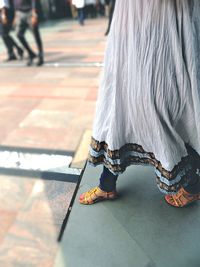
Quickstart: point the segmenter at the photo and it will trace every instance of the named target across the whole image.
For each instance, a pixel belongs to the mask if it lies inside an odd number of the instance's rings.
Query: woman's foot
[[[102,190],[98,187],[94,187],[96,188],[93,188],[87,192],[83,193],[79,198],[79,202],[82,204],[86,205],[90,205],[103,200],[112,200],[117,198],[117,192],[115,191],[110,192],[106,192]]]
[[[166,195],[165,198],[166,201],[169,205],[180,208],[188,205],[195,201],[200,200],[200,193],[196,194],[193,194],[189,193],[182,187],[176,194],[172,195]]]

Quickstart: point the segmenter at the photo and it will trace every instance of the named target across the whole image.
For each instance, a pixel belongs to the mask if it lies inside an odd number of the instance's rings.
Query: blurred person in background
[[[109,15],[109,14],[110,0],[105,0],[105,6],[104,4],[105,8],[105,16],[108,17]]]
[[[44,61],[43,48],[42,42],[39,30],[39,23],[37,9],[36,0],[13,0],[14,2],[14,7],[16,11],[16,27],[17,35],[20,41],[27,52],[28,53],[28,57],[27,66],[31,66],[33,64],[33,60],[38,57],[38,61],[37,61],[36,65],[39,66],[43,65]],[[27,41],[25,37],[25,34],[27,29],[31,30],[35,39],[38,50],[38,54],[37,54],[32,50]]]
[[[97,0],[97,7],[98,13],[100,16],[104,16],[105,14],[105,0]]]
[[[72,0],[72,4],[77,8],[78,16],[78,18],[79,24],[83,26],[84,25],[85,15],[85,9],[84,11],[85,5],[85,1],[83,0]]]
[[[112,21],[114,11],[115,5],[115,0],[110,0],[106,1],[109,2],[109,16],[108,27],[105,33],[105,35],[106,37],[109,33]]]
[[[67,3],[69,3],[71,11],[72,18],[74,19],[78,18],[76,17],[78,16],[76,7],[73,5],[72,0],[67,0]]]
[[[87,17],[94,18],[96,18],[97,15],[96,4],[97,1],[95,0],[85,0],[85,5],[86,13]]]
[[[15,11],[14,13],[13,1],[11,0],[0,0],[0,30],[2,39],[7,49],[8,57],[6,60],[6,62],[15,60],[17,59],[16,52],[20,59],[24,58],[23,57],[23,51],[22,49],[16,42],[10,34],[11,29],[12,31],[14,16]]]

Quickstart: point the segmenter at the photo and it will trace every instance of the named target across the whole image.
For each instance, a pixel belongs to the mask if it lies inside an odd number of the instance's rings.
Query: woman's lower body
[[[133,164],[149,164],[155,166],[158,188],[167,195],[179,195],[180,191],[187,188],[189,193],[194,194],[196,199],[199,192],[198,182],[200,174],[200,125],[199,121],[200,115],[200,58],[199,54],[200,48],[200,20],[199,16],[200,4],[198,0],[191,1],[187,0],[182,1],[178,0],[143,0],[139,1],[125,0],[116,2],[114,15],[106,51],[103,77],[98,97],[96,114],[94,122],[89,161],[93,166],[103,164],[115,176],[125,171],[127,167]],[[196,184],[196,190],[190,188],[192,184]]]
[[[99,187],[102,191],[106,192],[110,192],[115,191],[117,190],[116,186],[118,178],[118,175],[115,175],[111,172],[104,166],[103,169],[102,173],[99,179]],[[197,172],[197,170],[193,169],[187,171],[187,174],[189,178],[189,180],[186,186],[183,186],[187,192],[191,193],[192,194],[196,194],[200,193],[200,178]]]
[[[117,193],[117,185],[118,175],[113,174],[111,171],[104,166],[101,175],[99,179],[99,185],[88,192],[85,193],[80,196],[80,203],[85,204],[93,204],[101,200],[116,199],[118,194]],[[189,179],[188,180],[187,185],[183,186],[182,187],[178,192],[173,195],[167,195],[165,198],[167,202],[173,206],[180,207],[185,206],[193,202],[193,201],[200,200],[200,178],[198,172],[198,170],[194,168],[190,168],[192,169],[186,171],[187,175]],[[180,192],[182,192],[181,194],[180,196]],[[182,198],[182,200],[179,199]]]

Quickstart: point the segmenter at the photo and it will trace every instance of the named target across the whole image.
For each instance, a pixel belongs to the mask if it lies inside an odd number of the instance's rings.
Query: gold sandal
[[[181,188],[176,194],[172,195],[166,195],[165,198],[166,201],[169,205],[180,208],[188,205],[195,201],[200,200],[200,193],[196,194],[191,194],[186,191],[185,190],[182,186]]]
[[[117,198],[117,192],[115,191],[110,192],[106,192],[102,190],[98,187],[96,187],[82,194],[79,198],[79,202],[82,204],[86,205],[90,205],[103,200],[113,200]]]

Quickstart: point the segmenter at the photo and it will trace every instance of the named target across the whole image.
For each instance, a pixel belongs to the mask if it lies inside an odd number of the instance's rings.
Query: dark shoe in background
[[[11,55],[3,62],[8,62],[17,60],[17,56],[16,58],[15,54]]]
[[[38,58],[38,60],[36,64],[36,66],[42,66],[44,63],[44,59],[42,55],[41,54]]]
[[[27,66],[32,66],[33,64],[34,59],[38,56],[35,54],[31,54],[31,56],[30,54],[27,62]]]

